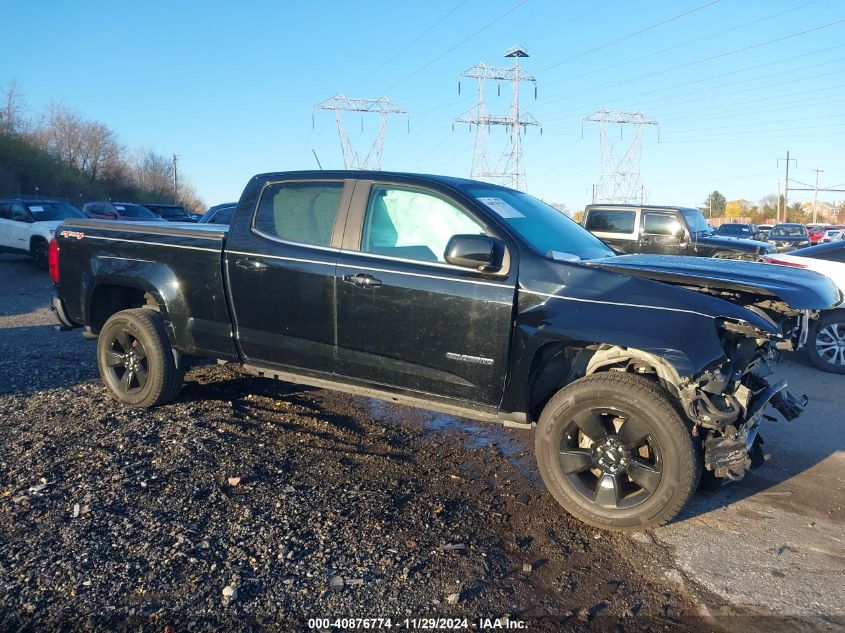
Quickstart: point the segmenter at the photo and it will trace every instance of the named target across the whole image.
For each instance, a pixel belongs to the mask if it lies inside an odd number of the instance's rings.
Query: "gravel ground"
[[[526,620],[530,630],[705,630],[714,624],[700,618],[704,603],[711,614],[724,605],[680,575],[666,551],[649,538],[631,538],[586,527],[565,515],[538,482],[528,431],[510,431],[391,404],[242,375],[234,366],[202,365],[191,370],[177,402],[151,411],[125,409],[114,403],[98,380],[94,345],[75,332],[57,333],[47,305],[52,290],[48,278],[22,259],[0,255],[0,535],[0,629],[40,630],[66,628],[178,631],[238,629],[306,630],[313,617],[390,617],[395,622],[414,617],[502,617]]]

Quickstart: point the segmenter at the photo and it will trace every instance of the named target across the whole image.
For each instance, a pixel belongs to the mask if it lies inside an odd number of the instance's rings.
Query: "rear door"
[[[516,280],[515,249],[510,245],[511,262],[506,273],[493,275],[445,263],[444,252],[448,240],[455,234],[487,234],[502,238],[480,216],[446,193],[420,186],[399,183],[358,181],[337,268],[338,326],[338,363],[336,372],[346,377],[413,394],[428,394],[494,407],[500,402],[506,372]]]
[[[225,260],[238,344],[247,362],[326,374],[333,370],[335,350],[335,267],[342,235],[342,228],[354,183],[341,178],[332,180],[284,180],[264,183],[252,212],[235,217],[235,224],[230,229]]]
[[[597,208],[589,209],[585,224],[585,228],[607,244],[618,247],[627,253],[636,253],[638,245],[638,225],[636,219],[637,209],[630,209]]]

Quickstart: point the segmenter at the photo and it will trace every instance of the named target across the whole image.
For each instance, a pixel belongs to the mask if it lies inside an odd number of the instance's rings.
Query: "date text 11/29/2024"
[[[373,617],[374,618],[312,618],[307,621],[308,628],[314,630],[367,630],[390,629],[421,630],[528,630],[527,622],[523,620],[512,620],[506,617],[493,618],[479,617],[474,619],[462,618],[443,618],[427,617],[394,619]]]

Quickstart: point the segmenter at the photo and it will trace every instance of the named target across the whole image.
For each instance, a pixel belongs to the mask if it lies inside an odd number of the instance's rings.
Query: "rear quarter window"
[[[592,210],[588,212],[588,216],[585,228],[590,231],[595,232],[630,234],[634,232],[636,211],[596,210]]]

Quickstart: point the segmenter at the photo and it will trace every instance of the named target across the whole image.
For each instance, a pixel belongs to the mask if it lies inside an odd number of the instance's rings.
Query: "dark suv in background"
[[[147,208],[160,218],[172,222],[197,222],[197,220],[189,214],[182,205],[172,204],[146,203],[143,206]]]
[[[716,230],[716,235],[726,237],[764,241],[764,236],[755,224],[741,223],[726,223],[719,226]]]
[[[628,253],[646,253],[711,257],[730,259],[756,260],[762,255],[776,251],[773,246],[764,242],[747,239],[739,239],[717,235],[699,209],[676,206],[656,206],[613,204],[587,205],[584,213],[583,226],[613,248]]]
[[[138,204],[104,201],[106,202],[90,202],[83,205],[82,212],[87,216],[94,219],[136,221],[160,221],[160,218],[146,207]]]

